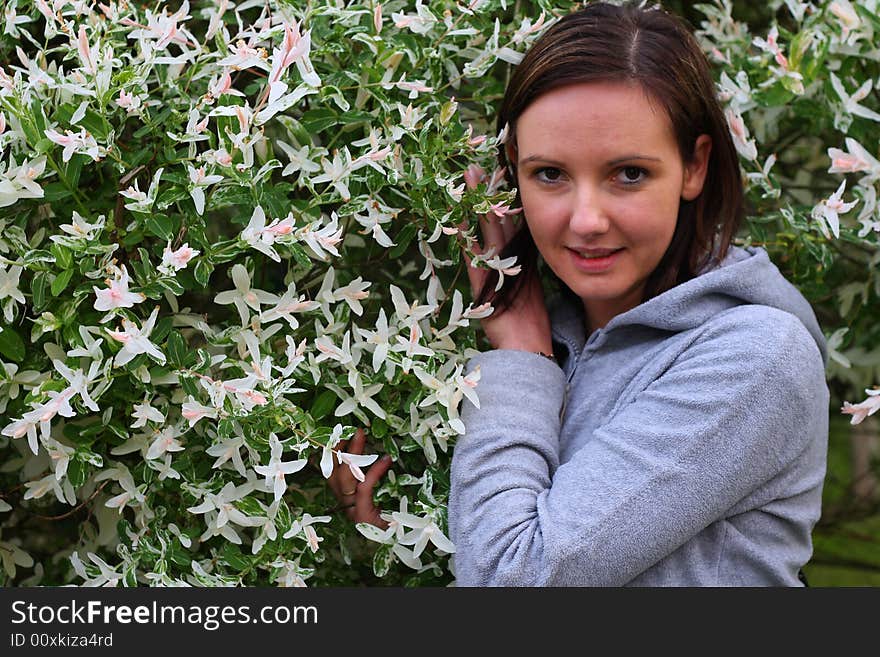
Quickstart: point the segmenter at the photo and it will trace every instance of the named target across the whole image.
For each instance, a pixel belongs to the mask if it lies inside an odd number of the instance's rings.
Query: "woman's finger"
[[[358,428],[349,445],[348,453],[362,455],[366,440],[366,434],[362,428]]]
[[[383,528],[387,527],[387,523],[381,519],[379,510],[373,502],[373,490],[378,481],[386,474],[392,463],[391,457],[386,455],[373,464],[365,475],[365,479],[357,485],[357,491],[355,497],[355,503],[354,514],[359,522],[368,522]]]

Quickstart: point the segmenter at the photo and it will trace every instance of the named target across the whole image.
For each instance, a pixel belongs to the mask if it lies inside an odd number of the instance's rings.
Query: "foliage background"
[[[212,1],[156,3],[9,0],[0,41],[0,257],[0,555],[6,584],[321,585],[445,585],[454,579],[444,536],[449,454],[458,431],[456,407],[477,381],[463,377],[468,350],[482,347],[459,256],[474,235],[473,219],[493,204],[502,212],[513,194],[502,188],[463,189],[462,171],[472,162],[491,169],[496,138],[493,113],[515,61],[547,24],[577,2],[470,2]],[[877,436],[872,417],[880,397],[864,394],[878,382],[877,237],[878,67],[876,2],[773,2],[665,3],[692,23],[713,62],[748,179],[749,221],[737,243],[761,245],[810,300],[829,339],[832,429],[823,518],[815,533],[816,555],[806,571],[813,585],[877,583]],[[376,494],[392,526],[384,533],[347,523],[325,483],[321,460],[358,426],[369,426],[370,452],[394,456],[393,473]],[[513,274],[512,264],[490,258],[486,265]],[[284,495],[263,474],[280,472]],[[832,72],[852,97],[840,97]]]

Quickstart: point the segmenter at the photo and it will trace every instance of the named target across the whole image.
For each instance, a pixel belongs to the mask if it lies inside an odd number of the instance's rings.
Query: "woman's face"
[[[675,229],[680,201],[696,199],[702,189],[711,144],[708,135],[698,138],[692,163],[683,163],[671,123],[663,108],[653,105],[639,85],[616,82],[587,82],[560,87],[539,97],[518,117],[516,128],[516,151],[507,152],[510,160],[515,161],[525,218],[536,245],[548,266],[584,303],[590,331],[604,326],[611,318],[640,304],[647,278],[657,266],[670,243]]]

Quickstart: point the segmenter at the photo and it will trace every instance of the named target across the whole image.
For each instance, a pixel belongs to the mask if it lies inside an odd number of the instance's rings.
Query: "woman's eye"
[[[539,180],[546,182],[557,182],[561,177],[561,172],[558,168],[550,167],[546,167],[537,170],[535,173]]]
[[[645,170],[639,167],[633,166],[627,166],[620,170],[618,177],[619,182],[625,185],[631,185],[643,182],[644,178],[647,174]]]

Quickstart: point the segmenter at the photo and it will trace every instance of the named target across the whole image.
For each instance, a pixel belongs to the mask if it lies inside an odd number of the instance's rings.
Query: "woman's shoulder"
[[[776,375],[799,380],[818,380],[824,385],[824,344],[819,343],[817,337],[796,315],[775,307],[759,304],[742,304],[724,311],[705,321],[698,331],[695,341],[716,350],[719,357],[733,358],[750,367],[757,373],[770,368],[776,370]]]

